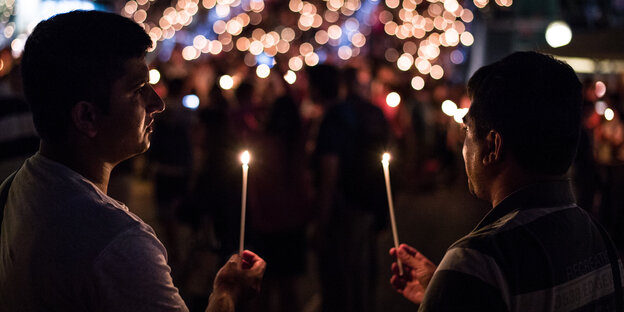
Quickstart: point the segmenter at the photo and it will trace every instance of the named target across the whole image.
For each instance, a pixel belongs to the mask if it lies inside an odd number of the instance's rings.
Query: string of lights
[[[346,61],[361,54],[366,48],[373,28],[381,25],[385,34],[396,39],[398,48],[388,46],[384,57],[402,71],[414,70],[415,74],[411,85],[416,89],[422,89],[425,80],[421,76],[429,75],[432,79],[440,79],[445,75],[440,61],[441,49],[473,45],[474,37],[467,29],[474,17],[473,11],[455,0],[334,0],[313,1],[289,0],[287,10],[285,5],[257,0],[200,0],[180,0],[161,11],[155,9],[153,0],[128,0],[120,13],[134,20],[145,28],[153,41],[152,51],[158,49],[159,43],[168,40],[176,40],[176,33],[184,29],[194,34],[191,39],[175,41],[185,45],[181,55],[189,61],[199,58],[203,54],[217,55],[235,50],[246,53],[245,64],[250,67],[257,66],[256,71],[259,77],[268,76],[278,54],[286,55],[291,77],[305,65],[314,66],[330,58]],[[490,0],[472,0],[475,8],[484,8]],[[496,0],[495,4],[502,7],[512,6],[512,0]],[[281,21],[276,27],[270,21],[277,18]]]

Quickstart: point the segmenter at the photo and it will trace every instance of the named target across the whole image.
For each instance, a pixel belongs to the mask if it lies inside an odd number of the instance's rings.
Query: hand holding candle
[[[245,222],[246,208],[247,183],[248,172],[249,166],[248,166],[250,159],[250,154],[248,151],[244,151],[241,155],[240,158],[242,165],[242,186],[241,209],[241,217],[240,236],[239,255],[242,256],[244,248]]]
[[[390,182],[389,163],[390,157],[390,153],[384,153],[382,157],[382,164],[384,172],[386,189],[387,193],[388,203],[390,215],[391,226],[393,234],[395,248],[397,251],[399,247],[399,243],[394,212],[392,196]],[[399,274],[403,276],[403,269],[401,261],[397,257],[397,262],[399,269]]]

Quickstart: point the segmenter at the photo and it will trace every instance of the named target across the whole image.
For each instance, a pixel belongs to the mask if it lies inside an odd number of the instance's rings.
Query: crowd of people
[[[570,67],[538,53],[517,53],[478,71],[469,82],[468,90],[447,80],[427,80],[424,90],[412,90],[404,73],[382,63],[372,64],[361,57],[344,66],[322,64],[299,71],[292,85],[283,78],[285,70],[277,62],[268,78],[260,78],[238,59],[225,56],[186,62],[176,48],[167,61],[156,61],[146,66],[144,56],[150,40],[136,24],[111,14],[80,12],[57,16],[37,27],[26,45],[23,68],[26,95],[41,142],[38,152],[21,166],[9,193],[1,231],[0,295],[12,297],[0,307],[14,308],[27,302],[34,311],[38,306],[69,307],[75,297],[85,310],[101,304],[113,310],[144,305],[159,308],[223,311],[236,304],[248,305],[247,297],[258,291],[263,272],[262,293],[253,303],[253,311],[300,311],[301,303],[295,291],[295,280],[305,272],[308,248],[317,255],[323,311],[369,311],[374,310],[376,237],[387,225],[387,203],[380,160],[383,151],[393,154],[393,187],[411,193],[449,186],[460,175],[463,156],[471,192],[495,207],[474,231],[451,247],[438,267],[409,245],[390,252],[403,261],[405,275],[396,270],[391,282],[400,293],[426,310],[453,310],[468,306],[490,310],[535,310],[554,304],[554,295],[544,292],[580,278],[601,278],[614,260],[608,241],[575,202],[563,180],[574,157],[581,120],[581,85]],[[572,171],[579,205],[602,220],[621,251],[624,239],[617,230],[623,218],[621,194],[624,130],[616,99],[610,105],[616,113],[610,121],[596,116],[596,110],[585,109],[580,148]],[[158,235],[127,208],[129,182],[123,175],[145,179],[154,184]],[[201,251],[217,254],[214,288],[199,294],[185,288]],[[238,156],[245,149],[252,154],[248,187],[248,238],[243,255],[236,255],[239,245],[241,169]],[[616,281],[597,298],[593,294],[577,302],[556,303],[571,308],[621,305]],[[461,124],[441,111],[440,103],[449,99],[470,110]],[[518,242],[528,242],[524,250],[544,250],[560,243],[559,248],[524,258],[533,265],[520,271]],[[73,74],[58,70],[69,66],[59,55],[84,55]],[[595,257],[601,265],[572,272],[568,269]],[[391,90],[401,95],[401,104],[392,108],[385,100]],[[161,80],[150,85],[148,68],[159,69]],[[117,26],[128,44],[119,44],[117,34],[101,27]],[[550,68],[534,84],[522,85],[538,71]],[[89,36],[88,31],[101,34],[97,42],[74,40]],[[233,87],[222,86],[219,79],[226,74],[233,78]],[[566,228],[579,229],[577,237],[562,237]],[[38,280],[49,270],[56,270],[50,282]],[[585,92],[586,107],[596,104],[589,91]],[[553,278],[527,281],[536,272]],[[107,43],[111,45],[92,56],[93,47]],[[560,261],[557,251],[567,250],[567,261]],[[56,288],[56,282],[67,282],[73,289]],[[188,94],[199,100],[195,106],[188,103]],[[81,235],[90,239],[66,244]],[[544,89],[543,80],[551,82],[552,90]],[[22,133],[33,136],[31,124]],[[69,25],[73,33],[58,34]],[[580,240],[584,248],[570,251]],[[87,68],[102,72],[96,78]],[[180,232],[190,228],[190,238]],[[505,109],[496,101],[510,103]],[[50,202],[54,209],[42,209]]]

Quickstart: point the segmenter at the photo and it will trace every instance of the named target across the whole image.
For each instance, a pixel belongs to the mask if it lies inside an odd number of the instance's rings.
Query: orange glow
[[[249,49],[250,43],[249,39],[245,37],[240,37],[236,42],[236,48],[240,51],[246,51]]]
[[[320,44],[322,45],[327,43],[329,39],[329,37],[326,31],[324,30],[320,30],[316,32],[315,37],[315,41]]]

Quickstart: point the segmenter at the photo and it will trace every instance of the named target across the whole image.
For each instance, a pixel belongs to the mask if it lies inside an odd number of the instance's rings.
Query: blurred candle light
[[[449,100],[444,100],[441,106],[443,113],[444,113],[449,116],[454,116],[457,110],[457,106],[453,101]]]
[[[424,88],[425,82],[423,78],[419,76],[416,76],[412,78],[411,83],[412,88],[416,90],[421,90]]]
[[[295,72],[291,70],[288,70],[286,74],[284,76],[285,81],[290,84],[294,84],[296,81],[297,77]]]
[[[594,106],[595,110],[595,112],[599,115],[604,115],[607,108],[607,106],[606,102],[602,101],[597,101]]]
[[[470,46],[474,43],[474,39],[473,35],[469,32],[465,31],[467,32],[463,32],[460,36],[460,39],[461,43],[465,46]]]
[[[344,60],[348,60],[352,55],[352,49],[348,46],[341,46],[338,51],[338,55],[340,59]]]
[[[595,93],[598,98],[599,98],[603,97],[606,93],[607,88],[605,83],[601,81],[597,81],[595,84]]]
[[[444,74],[444,72],[443,68],[439,65],[436,64],[431,67],[431,69],[430,73],[431,77],[437,80],[442,78]]]
[[[561,47],[567,45],[571,41],[572,37],[572,33],[569,27],[566,22],[560,21],[554,21],[548,25],[546,31],[545,35],[547,43],[552,47],[555,48]]]
[[[392,195],[390,181],[389,165],[390,155],[389,153],[384,153],[382,157],[382,165],[384,173],[385,183],[388,202],[393,238],[395,248],[398,253],[399,243],[398,236],[395,217],[394,212]],[[403,276],[403,270],[401,261],[397,256],[397,261],[399,268],[399,275]]]
[[[463,117],[467,114],[468,110],[468,108],[458,108],[453,116],[454,120],[458,123],[463,123]]]
[[[299,71],[303,66],[303,62],[301,58],[297,56],[290,58],[288,64],[290,69],[294,71]]]
[[[161,76],[160,72],[156,69],[151,69],[149,72],[149,83],[153,85],[159,82]]]
[[[270,74],[270,68],[268,65],[264,64],[261,64],[257,66],[256,71],[257,76],[261,78],[267,78]]]
[[[220,87],[225,90],[228,90],[232,88],[234,83],[233,78],[229,75],[224,75],[220,77],[219,82]]]
[[[390,107],[397,107],[400,103],[401,99],[400,95],[396,92],[390,92],[386,97],[386,104]]]
[[[246,150],[240,155],[240,160],[242,164],[242,185],[241,208],[241,217],[240,234],[239,255],[243,255],[242,254],[244,248],[245,226],[246,202],[247,188],[247,182],[250,157],[250,153]]]
[[[414,63],[414,60],[412,55],[408,53],[404,53],[398,58],[397,63],[397,67],[402,71],[406,71],[410,69]]]
[[[306,65],[311,66],[309,67],[316,66],[319,62],[319,58],[318,54],[313,52],[313,53],[310,54],[306,56],[305,57],[304,62],[305,60]]]
[[[604,116],[607,121],[611,121],[615,117],[615,113],[614,112],[611,108],[607,108],[604,112]]]

